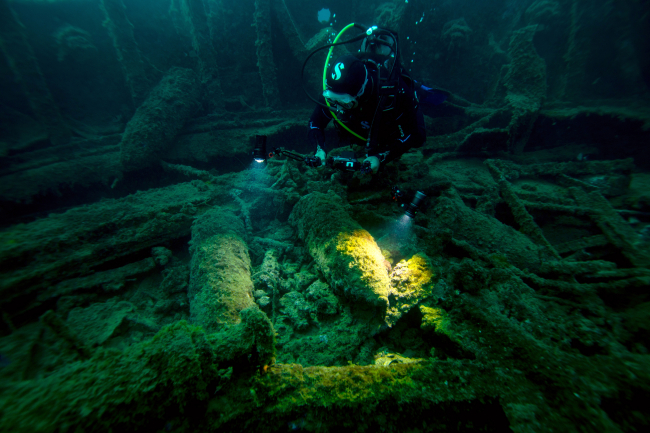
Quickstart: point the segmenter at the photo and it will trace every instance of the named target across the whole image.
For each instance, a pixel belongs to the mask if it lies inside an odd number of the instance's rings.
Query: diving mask
[[[326,90],[323,92],[323,96],[332,108],[333,106],[338,110],[350,110],[356,108],[358,105],[358,100],[357,98],[345,93],[335,93],[330,90]]]

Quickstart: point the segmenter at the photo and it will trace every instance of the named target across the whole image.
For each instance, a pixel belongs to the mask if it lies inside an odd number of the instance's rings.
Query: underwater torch
[[[423,192],[417,190],[410,203],[408,200],[405,193],[397,186],[393,186],[391,190],[392,192],[393,200],[397,201],[401,207],[405,208],[405,215],[410,218],[414,218],[417,213],[422,205],[422,203],[426,196]]]
[[[260,163],[264,162],[267,158],[267,154],[266,147],[267,136],[263,135],[256,135],[256,144],[252,153],[253,157],[256,162]]]

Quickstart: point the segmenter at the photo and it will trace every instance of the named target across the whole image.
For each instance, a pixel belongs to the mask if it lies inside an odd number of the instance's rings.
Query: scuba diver
[[[362,164],[356,164],[362,173],[375,173],[388,162],[398,159],[410,149],[422,146],[427,139],[423,115],[419,105],[423,102],[434,106],[443,103],[449,94],[442,90],[425,87],[408,76],[400,61],[397,35],[390,30],[373,26],[367,29],[359,24],[351,24],[341,31],[333,43],[313,51],[304,62],[303,73],[309,58],[319,50],[330,47],[323,84],[322,98],[317,100],[307,93],[317,104],[309,120],[308,138],[316,149],[314,157],[309,159],[311,167],[320,167],[326,163],[328,149],[325,144],[324,130],[331,120],[335,120],[343,139],[349,139],[352,144],[364,146],[365,158]],[[342,55],[328,65],[333,46],[350,43],[362,40],[359,53]],[[338,38],[351,26],[364,29],[364,34],[337,44]]]

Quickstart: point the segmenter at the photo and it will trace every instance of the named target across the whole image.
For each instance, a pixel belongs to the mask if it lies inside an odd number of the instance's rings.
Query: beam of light
[[[403,247],[411,241],[414,233],[413,228],[414,224],[413,219],[406,215],[403,215],[389,225],[390,237],[400,246],[398,247]]]

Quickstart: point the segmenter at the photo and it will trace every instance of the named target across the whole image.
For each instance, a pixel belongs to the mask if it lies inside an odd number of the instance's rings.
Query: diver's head
[[[395,45],[395,39],[389,34],[373,32],[363,39],[360,50],[360,52],[372,54],[381,56],[390,57],[394,55]],[[368,30],[377,29],[376,26]]]
[[[350,110],[356,108],[365,95],[369,94],[371,90],[368,84],[370,79],[368,70],[364,62],[352,55],[347,54],[337,58],[328,69],[326,76],[326,89],[323,93],[324,97],[330,105],[338,110],[343,111]]]

